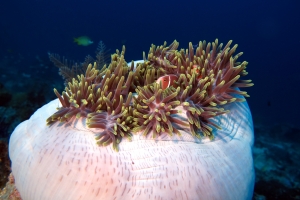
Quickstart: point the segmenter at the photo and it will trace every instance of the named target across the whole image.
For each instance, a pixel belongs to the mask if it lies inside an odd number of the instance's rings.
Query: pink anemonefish
[[[161,83],[162,87],[163,90],[171,86],[174,86],[174,81],[178,80],[178,77],[175,75],[165,75],[163,76],[162,76],[156,80],[156,83]],[[193,71],[194,69],[196,73],[199,74],[199,70],[200,71],[198,67],[200,66],[197,65],[193,65],[192,68]],[[200,74],[197,78],[197,79],[201,79],[202,77]]]
[[[198,65],[193,65],[192,67],[193,71],[194,69],[196,73],[199,74],[199,70],[200,71],[198,67]],[[202,78],[202,77],[200,74],[197,78],[198,80]]]
[[[175,75],[165,75],[161,77],[156,80],[156,83],[161,83],[162,87],[163,90],[171,86],[172,84],[174,87],[174,81],[175,81],[179,78]]]

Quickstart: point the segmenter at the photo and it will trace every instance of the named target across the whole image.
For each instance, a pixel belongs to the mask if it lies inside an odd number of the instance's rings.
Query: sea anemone
[[[237,46],[230,49],[231,40],[223,49],[217,40],[212,43],[200,42],[195,51],[191,42],[186,50],[177,50],[179,44],[176,40],[169,46],[152,46],[147,57],[144,52],[144,61],[125,63],[125,48],[112,55],[110,64],[99,69],[97,64],[89,64],[84,73],[71,80],[62,94],[55,90],[57,98],[35,112],[30,119],[22,123],[14,130],[9,142],[9,154],[12,161],[12,172],[15,178],[15,184],[23,200],[48,199],[209,199],[252,199],[254,184],[254,172],[252,150],[254,140],[253,125],[250,110],[244,98],[249,96],[238,88],[253,86],[250,80],[241,80],[247,74],[246,69],[247,62],[236,62],[242,53],[233,56]],[[161,81],[170,81],[163,85]]]

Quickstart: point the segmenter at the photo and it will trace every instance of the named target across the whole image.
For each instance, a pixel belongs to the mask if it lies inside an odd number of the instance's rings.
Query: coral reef
[[[59,68],[59,73],[63,78],[65,81],[65,85],[69,85],[68,84],[70,81],[71,83],[73,78],[77,78],[78,75],[84,74],[89,64],[95,62],[100,69],[107,63],[109,59],[108,55],[108,51],[106,48],[105,44],[101,41],[100,40],[96,53],[96,59],[88,55],[86,57],[84,62],[79,64],[72,61],[69,61],[63,57],[62,60],[59,55],[53,53],[49,53],[49,58],[52,63],[57,67]]]
[[[16,188],[14,182],[15,184],[15,182],[14,178],[12,174],[13,173],[9,174],[8,178],[8,182],[7,182],[5,187],[4,188],[0,190],[0,199],[7,200],[22,200],[22,199],[17,189]]]
[[[10,165],[11,164],[9,159],[8,156],[8,145],[6,141],[0,140],[0,173],[0,188],[2,188],[5,184],[7,180],[9,174],[11,170]]]
[[[253,151],[254,163],[256,176],[255,181],[254,195],[253,199],[299,199],[300,192],[299,157],[299,130],[285,124],[274,124],[267,126],[261,122],[257,122],[254,117],[255,133],[255,143]],[[10,59],[21,63],[20,70],[26,66],[34,69],[35,74],[31,74],[31,78],[29,79],[23,76],[19,76],[18,82],[13,82],[9,80],[14,80],[16,74],[23,74],[19,72],[15,72],[16,68],[12,68],[13,62],[2,64],[0,68],[3,79],[4,87],[0,88],[2,93],[9,92],[12,97],[11,101],[2,101],[6,105],[0,107],[0,112],[2,116],[0,121],[2,137],[8,136],[21,121],[25,120],[39,107],[55,97],[55,95],[52,91],[54,78],[55,82],[55,86],[59,92],[63,88],[58,88],[61,84],[61,78],[52,76],[57,74],[57,68],[50,67],[50,62],[46,59],[31,65],[24,64],[24,60],[19,61],[20,58],[15,57]],[[11,197],[19,198],[10,175],[7,187],[0,192],[0,199],[9,199],[10,193],[12,193]],[[1,174],[2,186],[7,179],[9,172],[8,164],[4,164],[9,159],[4,145],[1,161],[1,172],[6,172]],[[39,97],[40,91],[45,97],[42,103],[29,100],[33,98],[40,101]],[[34,92],[29,92],[33,85],[42,88]],[[29,108],[32,111],[26,112],[26,116],[21,113]],[[41,79],[46,85],[40,85],[41,82],[35,82]],[[134,160],[129,163],[134,162],[134,166],[140,162]],[[47,74],[47,76],[41,76],[41,72]],[[221,123],[217,124],[224,130]],[[80,73],[84,73],[83,69]],[[25,95],[23,91],[29,95]],[[43,120],[40,124],[44,124]]]

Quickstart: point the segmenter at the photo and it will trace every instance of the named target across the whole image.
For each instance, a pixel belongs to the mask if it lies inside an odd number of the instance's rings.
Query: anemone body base
[[[132,141],[122,140],[119,146],[119,152],[114,151],[111,146],[101,147],[96,144],[95,137],[97,130],[88,128],[85,124],[85,118],[74,119],[67,123],[56,123],[50,126],[45,125],[46,118],[59,106],[59,101],[56,99],[36,111],[30,119],[20,124],[14,131],[10,139],[9,152],[12,163],[12,172],[15,178],[15,184],[23,200],[56,199],[87,199],[91,200],[96,199],[251,199],[254,185],[254,170],[251,150],[253,145],[253,128],[250,111],[246,102],[233,103],[226,106],[231,112],[215,118],[222,124],[222,130],[215,130],[213,141],[207,138],[195,139],[189,132],[181,131],[182,136],[170,136],[166,134],[153,139],[150,135],[145,137],[140,134],[134,134]]]

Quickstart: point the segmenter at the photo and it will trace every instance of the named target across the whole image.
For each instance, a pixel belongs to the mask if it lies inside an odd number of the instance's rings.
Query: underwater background
[[[256,183],[253,199],[300,199],[300,119],[299,115],[300,73],[300,46],[300,1],[294,0],[281,1],[277,0],[227,1],[143,1],[139,0],[123,1],[76,0],[50,1],[34,0],[20,1],[12,0],[2,2],[0,8],[0,168],[0,187],[4,188],[10,169],[10,165],[7,153],[7,144],[10,134],[19,123],[27,119],[40,107],[56,97],[53,88],[61,92],[64,88],[64,82],[58,73],[58,69],[49,59],[49,54],[55,53],[71,61],[82,63],[87,55],[95,56],[100,40],[105,44],[107,54],[113,54],[117,49],[121,50],[124,44],[126,48],[125,58],[127,62],[143,59],[143,52],[148,53],[151,44],[162,45],[165,41],[169,44],[176,39],[180,44],[179,48],[187,48],[190,41],[195,45],[200,41],[213,42],[217,37],[220,43],[226,44],[229,40],[233,40],[233,44],[239,44],[237,52],[245,52],[239,60],[249,62],[247,69],[249,73],[246,79],[252,79],[255,86],[245,89],[251,97],[247,99],[254,120],[255,134],[254,158],[256,173]],[[94,42],[85,46],[74,42],[74,38],[85,36]]]

